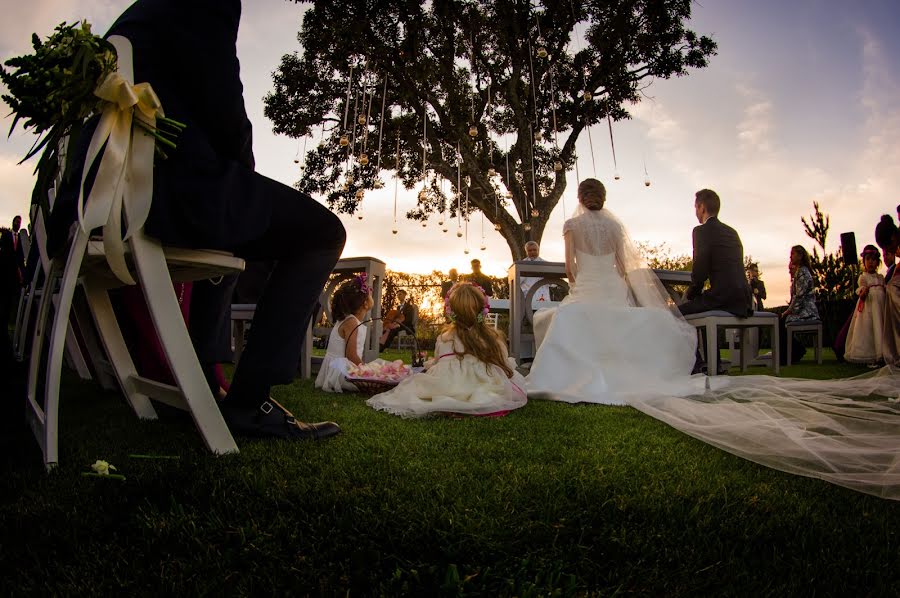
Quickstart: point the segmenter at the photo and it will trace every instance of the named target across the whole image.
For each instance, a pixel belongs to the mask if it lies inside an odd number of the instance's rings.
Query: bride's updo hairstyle
[[[507,363],[503,351],[505,342],[499,332],[485,322],[484,315],[488,301],[480,287],[471,283],[463,282],[454,286],[448,294],[445,310],[452,323],[443,331],[454,333],[465,348],[463,352],[456,352],[457,358],[461,359],[469,353],[485,364],[498,366],[507,377],[512,377],[513,371]]]
[[[605,203],[606,197],[606,190],[604,185],[599,180],[592,178],[588,178],[580,183],[578,189],[578,197],[580,202],[586,209],[594,211],[602,209]]]

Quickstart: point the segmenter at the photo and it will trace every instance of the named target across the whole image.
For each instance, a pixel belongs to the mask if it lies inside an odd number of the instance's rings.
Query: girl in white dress
[[[357,387],[345,379],[351,364],[359,365],[363,363],[362,356],[364,350],[367,328],[361,323],[374,302],[364,273],[340,285],[332,297],[331,311],[335,324],[329,337],[327,351],[315,382],[315,387],[330,392],[357,392]]]
[[[440,413],[449,413],[473,415],[503,415],[507,412],[525,405],[524,378],[515,369],[516,361],[508,356],[506,344],[500,334],[484,321],[490,305],[481,287],[464,281],[451,288],[445,300],[445,313],[451,321],[436,341],[434,359],[427,364],[427,371],[408,377],[392,390],[374,396],[366,402],[375,409],[406,417],[420,417]]]
[[[845,359],[850,362],[874,364],[882,359],[882,344],[884,320],[885,286],[884,276],[877,272],[881,259],[880,251],[873,245],[867,245],[861,255],[865,271],[859,276],[857,293],[859,297],[857,308],[853,313],[851,324],[846,339]]]

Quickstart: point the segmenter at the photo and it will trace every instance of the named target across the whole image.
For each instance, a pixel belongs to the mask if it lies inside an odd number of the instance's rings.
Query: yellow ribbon
[[[113,72],[95,89],[95,94],[106,102],[87,153],[78,199],[78,217],[81,228],[88,235],[92,229],[103,226],[104,247],[107,260],[114,274],[123,282],[130,285],[136,284],[126,265],[124,242],[145,224],[152,200],[152,182],[155,139],[144,130],[135,130],[134,118],[140,118],[148,128],[155,129],[157,116],[163,116],[162,105],[149,83],[133,85],[117,72]],[[97,172],[97,175],[88,197],[84,197],[84,184],[90,167],[106,144]],[[126,235],[121,235],[123,212],[127,227]]]

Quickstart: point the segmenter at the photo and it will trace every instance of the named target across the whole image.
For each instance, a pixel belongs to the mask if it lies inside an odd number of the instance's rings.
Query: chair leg
[[[822,365],[822,342],[823,332],[821,328],[816,331],[816,360],[818,365]]]
[[[53,318],[48,351],[44,409],[44,460],[48,467],[58,462],[58,410],[63,356],[72,300],[89,238],[87,234],[78,230],[71,246],[61,281],[56,311]],[[44,291],[52,298],[51,288]]]
[[[707,324],[706,329],[707,342],[706,340],[707,350],[706,362],[707,364],[707,375],[714,376],[718,374],[718,355],[717,332],[717,326],[714,324]]]
[[[787,364],[788,366],[792,365],[792,345],[793,335],[791,331],[786,327],[786,331],[787,339],[786,346]]]
[[[26,405],[26,419],[36,439],[43,454],[46,455],[47,449],[44,432],[46,420],[45,407],[37,402],[37,383],[41,364],[46,325],[48,321],[55,281],[58,276],[58,269],[55,264],[49,270],[46,276],[44,290],[39,303],[35,321],[32,341],[27,384]]]
[[[746,372],[749,362],[750,330],[748,329],[741,330],[740,345],[740,365],[742,373]]]
[[[157,415],[148,397],[136,391],[132,379],[138,375],[117,321],[107,290],[99,287],[88,278],[84,282],[83,286],[88,305],[107,356],[117,378],[121,390],[137,416],[142,419],[156,419]]]
[[[157,242],[149,239],[141,232],[137,232],[130,241],[132,254],[150,314],[160,341],[178,387],[182,393],[197,427],[209,449],[216,453],[237,452],[238,448],[222,416],[203,373],[184,321],[172,284],[171,278],[162,248]]]
[[[780,349],[779,326],[777,322],[771,325],[772,329],[772,362],[775,375],[778,376],[780,372]]]

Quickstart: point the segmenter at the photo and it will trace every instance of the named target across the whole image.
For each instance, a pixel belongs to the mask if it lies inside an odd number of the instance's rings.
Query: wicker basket
[[[395,382],[363,378],[358,378],[346,377],[346,380],[351,383],[357,388],[359,393],[368,396],[373,396],[380,393],[385,392],[395,387],[400,382]]]

